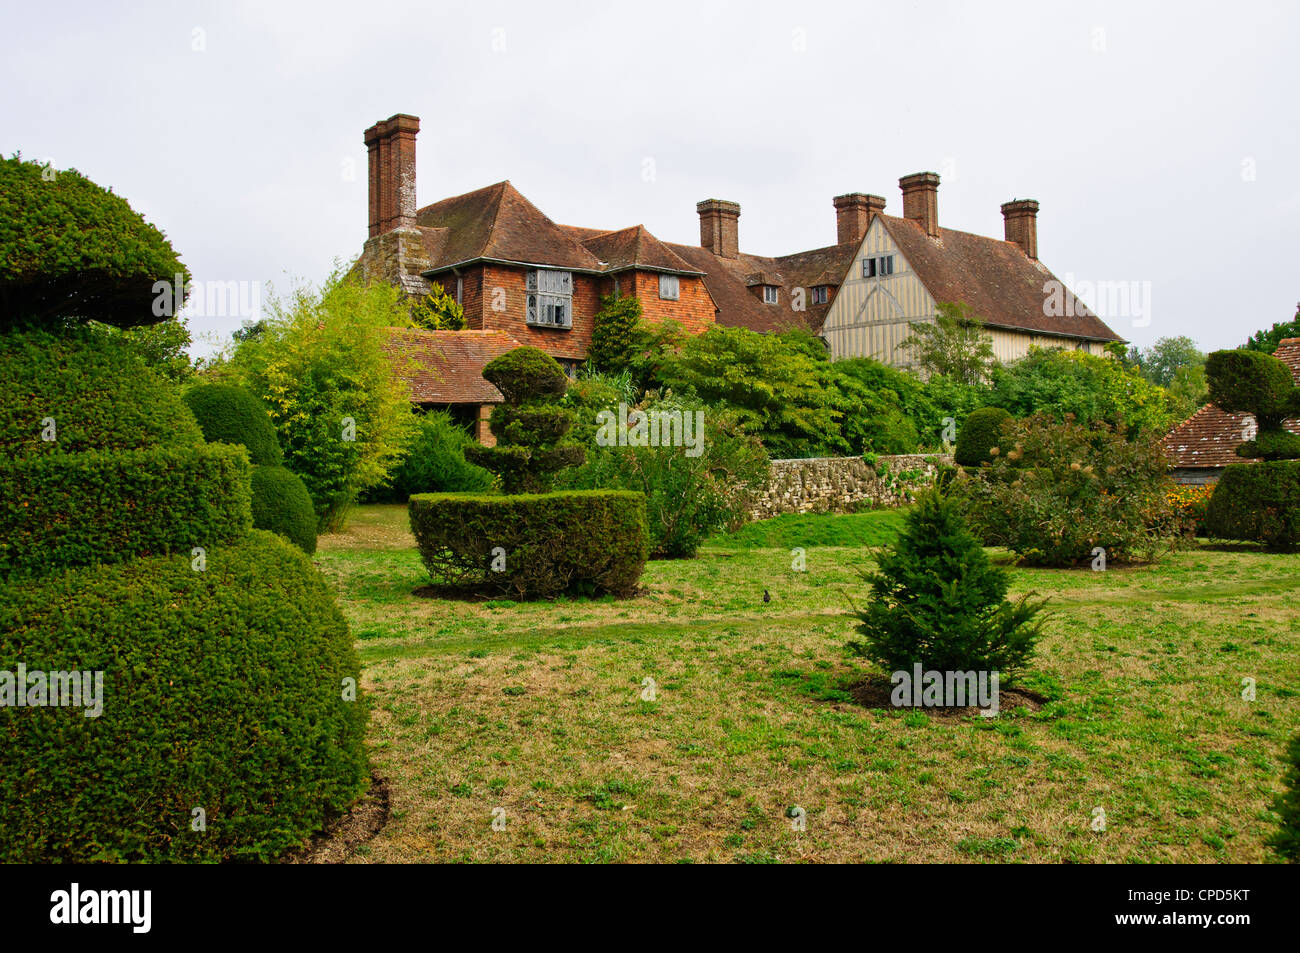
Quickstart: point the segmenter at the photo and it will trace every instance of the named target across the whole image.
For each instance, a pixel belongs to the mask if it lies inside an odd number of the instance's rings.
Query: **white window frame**
[[[530,269],[526,276],[526,323],[530,326],[572,329],[573,272],[550,269]]]
[[[676,301],[680,299],[680,281],[678,276],[666,274],[659,274],[659,299]]]
[[[865,278],[890,276],[894,274],[894,254],[866,257],[862,258],[862,277]]]
[[[779,304],[779,287],[771,285],[763,285],[763,303],[774,305]]]

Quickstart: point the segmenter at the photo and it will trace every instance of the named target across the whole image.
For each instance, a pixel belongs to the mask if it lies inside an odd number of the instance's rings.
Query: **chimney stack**
[[[740,207],[738,203],[717,199],[710,199],[696,203],[700,221],[701,246],[719,257],[735,260],[739,258],[738,241],[738,220],[740,213]]]
[[[411,228],[415,226],[416,200],[416,163],[415,141],[419,128],[419,118],[406,114],[397,114],[366,129],[364,140],[368,149],[369,171],[369,238],[400,228]]]
[[[1037,245],[1036,218],[1040,203],[1034,200],[1013,200],[1002,205],[1001,209],[1004,219],[1005,239],[1019,245],[1027,257],[1037,261]]]
[[[903,177],[898,181],[903,194],[903,217],[917,222],[932,239],[938,237],[939,229],[937,214],[937,192],[940,179],[937,174],[930,172],[922,172]]]
[[[833,203],[836,210],[837,226],[837,244],[860,243],[867,231],[873,218],[885,208],[886,200],[881,196],[859,193],[853,193],[834,197]]]

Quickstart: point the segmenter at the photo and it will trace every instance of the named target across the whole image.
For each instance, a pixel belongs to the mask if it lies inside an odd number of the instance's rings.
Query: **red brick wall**
[[[599,276],[574,274],[572,329],[567,330],[532,327],[527,324],[526,269],[490,264],[482,267],[482,329],[505,331],[522,344],[534,346],[557,358],[585,360],[590,342],[594,314],[599,309]]]
[[[619,277],[622,294],[635,294],[640,298],[644,315],[647,321],[654,323],[667,319],[675,320],[691,333],[699,333],[711,327],[715,320],[715,306],[700,277],[679,276],[679,300],[664,300],[659,297],[659,277],[658,273],[638,272],[623,272]]]

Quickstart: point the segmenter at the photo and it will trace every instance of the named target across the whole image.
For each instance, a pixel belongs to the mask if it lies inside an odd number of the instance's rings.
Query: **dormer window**
[[[888,276],[894,274],[894,255],[884,255],[864,258],[862,262],[863,270],[863,278]]]
[[[816,285],[811,290],[811,299],[813,304],[825,304],[828,299],[828,285]]]
[[[779,290],[777,286],[769,285],[764,285],[762,289],[763,303],[775,305],[779,303]]]
[[[679,300],[680,290],[679,277],[674,275],[661,274],[659,277],[659,298],[666,300]]]
[[[572,311],[573,277],[571,272],[546,269],[534,269],[527,272],[527,321],[529,325],[570,329],[572,325]]]

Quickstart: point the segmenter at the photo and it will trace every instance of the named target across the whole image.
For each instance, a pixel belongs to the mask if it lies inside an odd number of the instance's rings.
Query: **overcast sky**
[[[0,35],[0,150],[77,169],[120,194],[167,234],[199,281],[316,282],[362,249],[367,225],[365,126],[400,111],[419,115],[418,198],[420,206],[507,178],[556,222],[614,229],[641,223],[663,240],[699,244],[695,202],[708,196],[738,201],[741,250],[775,256],[835,242],[834,195],[854,191],[880,193],[900,215],[899,176],[918,171],[940,172],[939,217],[942,226],[1002,237],[1001,203],[1014,197],[1039,199],[1039,257],[1063,280],[1128,283],[1146,305],[1107,320],[1118,333],[1145,347],[1160,336],[1191,335],[1205,350],[1239,345],[1253,330],[1292,318],[1300,292],[1300,136],[1296,102],[1299,5],[1252,3],[1041,3],[616,3],[254,3],[176,2],[6,3]],[[194,335],[229,335],[236,317],[191,320]]]

